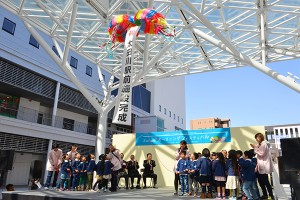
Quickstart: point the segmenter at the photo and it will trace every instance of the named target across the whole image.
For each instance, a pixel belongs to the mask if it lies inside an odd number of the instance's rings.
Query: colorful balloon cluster
[[[139,32],[143,32],[145,34],[161,34],[165,36],[168,36],[175,37],[175,28],[167,24],[167,23],[163,15],[155,10],[151,8],[144,8],[146,9],[139,10],[134,17],[127,14],[115,16],[111,21],[109,25],[108,32],[110,36],[111,42],[113,44],[112,49],[116,41],[117,42],[124,42],[125,40],[126,34],[129,29],[134,26],[140,26],[140,28]]]

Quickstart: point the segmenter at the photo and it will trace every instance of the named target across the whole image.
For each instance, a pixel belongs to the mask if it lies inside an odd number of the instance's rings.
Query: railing
[[[50,126],[52,125],[52,117],[54,117],[55,118],[54,123],[54,127],[68,130],[92,135],[96,135],[96,129],[94,128],[88,127],[88,124],[69,119],[59,116],[54,116],[50,115],[47,113],[40,112],[40,111],[24,107],[19,106],[18,110],[14,109],[0,106],[0,116],[5,116],[34,123]]]

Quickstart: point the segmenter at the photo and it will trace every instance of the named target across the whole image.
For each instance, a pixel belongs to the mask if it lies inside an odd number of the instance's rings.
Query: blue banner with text
[[[189,130],[184,130],[168,132],[160,132],[140,133],[136,133],[136,146],[160,145],[169,145],[178,144],[181,142],[180,141],[184,140],[189,144],[214,143],[231,142],[231,139],[230,128],[216,128],[214,129]]]

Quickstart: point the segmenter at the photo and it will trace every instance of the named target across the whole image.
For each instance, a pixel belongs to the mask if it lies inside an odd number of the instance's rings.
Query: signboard
[[[133,55],[135,47],[135,41],[137,33],[140,27],[136,26],[129,29],[126,35],[123,54],[122,62],[122,66],[121,73],[122,75],[120,79],[118,92],[119,91],[120,96],[118,101],[117,101],[114,113],[113,123],[127,125],[131,125],[131,108],[132,102],[131,104],[132,98],[132,83],[133,61]]]
[[[231,139],[230,128],[217,128],[216,129],[212,129],[190,130],[184,130],[169,132],[160,132],[140,133],[136,133],[136,146],[161,145],[169,145],[178,144],[181,142],[180,141],[184,140],[189,144],[215,143],[231,142]]]

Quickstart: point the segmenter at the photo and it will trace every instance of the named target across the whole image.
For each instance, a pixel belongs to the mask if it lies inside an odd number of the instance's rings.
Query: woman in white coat
[[[269,150],[270,145],[266,140],[265,142],[264,135],[261,133],[256,133],[255,138],[258,143],[259,144],[253,145],[255,144],[251,144],[251,146],[254,150],[257,156],[257,169],[259,174],[258,175],[258,181],[264,195],[260,198],[263,199],[268,199],[268,194],[273,200],[274,198],[272,188],[272,187],[267,176],[273,172],[273,165],[272,158],[270,152],[270,148]]]
[[[52,178],[54,172],[54,175],[52,187],[56,187],[56,182],[58,177],[59,169],[60,166],[62,162],[63,154],[61,149],[59,149],[59,145],[58,144],[54,144],[52,147],[52,150],[48,153],[47,168],[48,173],[47,175],[47,179],[45,185],[45,189],[48,189],[49,186]]]

